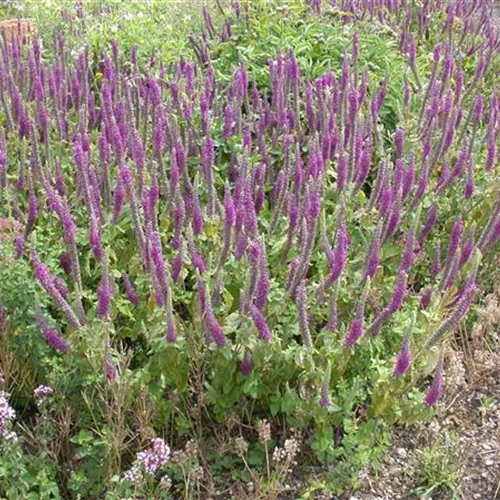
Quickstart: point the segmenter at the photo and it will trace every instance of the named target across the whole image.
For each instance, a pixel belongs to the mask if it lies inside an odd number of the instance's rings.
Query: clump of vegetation
[[[231,8],[220,5],[219,22],[206,7],[200,10],[203,26],[187,38],[190,50],[173,65],[162,47],[151,55],[148,39],[144,54],[126,38],[88,45],[93,21],[77,1],[73,10],[66,9],[53,43],[37,38],[2,45],[0,57],[1,114],[0,155],[1,217],[0,276],[2,397],[0,492],[10,498],[185,498],[206,496],[228,477],[248,498],[278,498],[295,464],[330,464],[330,489],[337,493],[356,486],[358,471],[368,463],[376,465],[387,445],[387,429],[395,422],[414,422],[428,416],[443,392],[443,355],[448,337],[469,312],[481,283],[481,272],[500,239],[500,194],[498,180],[499,101],[490,77],[498,66],[498,36],[488,21],[491,2],[411,5],[347,2],[322,10],[321,2],[288,1],[271,17],[272,2],[234,2]]]

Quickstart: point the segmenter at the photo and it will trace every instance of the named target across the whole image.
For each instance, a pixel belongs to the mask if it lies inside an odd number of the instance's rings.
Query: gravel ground
[[[366,474],[362,490],[351,497],[350,500],[380,500],[419,499],[449,500],[453,498],[460,498],[464,500],[492,500],[500,498],[500,372],[500,358],[499,356],[496,372],[484,378],[481,384],[474,388],[468,388],[462,396],[458,398],[450,408],[443,408],[436,418],[425,425],[400,428],[395,431],[391,448],[377,476]],[[446,479],[446,474],[438,475],[437,469],[446,461],[450,461],[448,474],[454,474],[457,479],[456,490],[443,484],[429,493],[429,489],[437,484],[437,478]],[[435,483],[431,484],[429,476],[435,479]],[[429,458],[434,456],[434,462]]]
[[[366,473],[363,477],[363,488],[349,500],[397,500],[401,499],[466,500],[500,500],[500,288],[484,298],[478,310],[478,319],[471,331],[458,331],[445,359],[445,396],[439,405],[436,417],[426,424],[395,429],[391,447],[378,474]]]

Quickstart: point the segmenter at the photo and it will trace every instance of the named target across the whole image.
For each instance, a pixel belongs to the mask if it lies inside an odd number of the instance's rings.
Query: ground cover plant
[[[148,39],[142,51],[140,30],[136,38],[96,39],[84,3],[67,4],[53,35],[2,44],[0,54],[1,121],[0,144],[0,377],[0,493],[8,498],[194,498],[211,495],[241,498],[278,498],[295,469],[322,466],[326,474],[325,490],[337,494],[356,488],[358,472],[368,463],[375,467],[388,445],[390,425],[427,419],[443,393],[443,358],[449,338],[490,282],[483,271],[495,257],[500,237],[499,128],[499,34],[491,22],[492,2],[439,1],[309,2],[225,2],[199,9],[200,22],[185,39],[185,54],[173,63],[172,47]],[[114,16],[113,3],[99,2],[90,6]]]

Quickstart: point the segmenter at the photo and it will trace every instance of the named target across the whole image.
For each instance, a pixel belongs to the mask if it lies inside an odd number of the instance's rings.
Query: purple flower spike
[[[406,337],[404,338],[401,348],[397,356],[396,364],[395,365],[393,375],[396,377],[403,376],[408,369],[411,363],[412,359],[412,355],[408,345],[408,341]]]
[[[443,392],[443,360],[442,356],[441,356],[436,367],[433,381],[431,386],[426,394],[424,402],[427,407],[431,407],[435,405],[440,398]]]
[[[350,327],[349,332],[344,342],[344,347],[353,347],[357,343],[361,336],[363,332],[363,322],[355,318],[351,323]]]
[[[175,321],[173,316],[174,315],[167,312],[167,319],[166,336],[166,340],[170,343],[175,343],[177,339],[177,333],[175,325]]]
[[[420,310],[424,310],[427,309],[430,303],[432,297],[433,291],[431,287],[426,287],[422,293],[419,306]]]
[[[331,366],[331,365],[328,361],[321,387],[321,397],[319,403],[320,407],[327,408],[332,402],[330,391]]]
[[[37,307],[36,314],[36,321],[46,340],[49,345],[56,350],[62,353],[68,352],[71,348],[70,346],[60,334],[46,322],[39,307]]]
[[[409,345],[415,322],[415,314],[412,318],[409,330],[403,339],[400,350],[398,353],[394,369],[393,376],[398,377],[403,376],[407,371],[412,361],[412,354],[410,350]]]
[[[377,270],[380,263],[381,240],[382,226],[382,220],[377,226],[372,240],[366,266],[365,274],[363,279],[372,278],[375,274]]]
[[[423,227],[418,237],[418,242],[419,246],[422,246],[428,233],[431,232],[436,223],[438,219],[438,204],[434,203],[430,208],[427,213],[425,219]]]
[[[125,291],[125,295],[130,302],[135,305],[139,305],[140,300],[139,299],[138,295],[130,279],[129,275],[125,272],[122,274],[122,278],[124,283]]]
[[[103,269],[103,275],[99,286],[97,292],[98,297],[97,314],[100,319],[105,320],[109,319],[110,300],[111,302],[112,292],[109,283],[107,272]]]
[[[260,337],[264,342],[268,342],[272,338],[272,334],[266,321],[261,311],[256,307],[252,306],[250,310],[250,315],[255,326],[258,332]]]
[[[244,356],[241,365],[240,370],[242,375],[247,376],[250,374],[253,367],[253,361],[252,363],[251,353],[247,350],[245,350]]]
[[[223,330],[218,322],[213,315],[207,320],[208,329],[211,336],[215,342],[218,347],[224,347],[226,344],[226,340],[225,335]]]
[[[393,313],[400,309],[402,306],[406,297],[407,291],[407,274],[403,272],[398,273],[398,277],[388,308],[391,313]]]
[[[440,244],[441,243],[437,242],[434,254],[433,262],[431,268],[431,273],[432,277],[435,277],[440,273],[441,269],[441,251]]]
[[[71,275],[72,264],[71,257],[68,253],[64,252],[60,255],[60,258],[59,258],[61,266],[66,274]]]
[[[403,130],[399,129],[397,129],[395,135],[395,156],[396,160],[401,159],[403,155],[404,146],[405,140],[405,136]]]
[[[457,250],[460,243],[460,239],[462,234],[463,228],[462,220],[460,216],[457,216],[451,231],[451,235],[448,247],[447,259],[451,259],[454,255]]]

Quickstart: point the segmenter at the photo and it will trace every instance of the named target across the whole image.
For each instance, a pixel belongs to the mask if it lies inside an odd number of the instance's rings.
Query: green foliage
[[[419,495],[423,498],[430,498],[437,494],[454,500],[462,497],[460,490],[460,479],[462,474],[464,462],[464,456],[460,449],[458,440],[458,436],[444,433],[430,446],[420,450],[416,450],[409,467],[417,477],[418,485],[413,489],[413,493]]]

